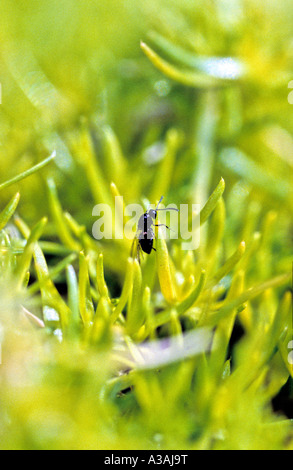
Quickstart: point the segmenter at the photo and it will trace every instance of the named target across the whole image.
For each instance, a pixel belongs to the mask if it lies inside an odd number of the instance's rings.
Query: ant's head
[[[159,201],[157,206],[156,209],[148,209],[147,211],[148,217],[149,217],[155,221],[155,220],[157,216],[157,211],[162,209],[158,209],[159,206],[163,198],[163,196],[162,196]]]
[[[157,211],[166,211],[173,210],[178,212],[178,209],[176,208],[164,208],[160,209],[159,206],[163,198],[163,196],[162,196],[156,208],[157,209],[149,209],[147,212],[148,216],[154,220],[156,219],[157,215]]]
[[[150,209],[148,212],[149,217],[150,217],[155,220],[157,216],[157,209]]]

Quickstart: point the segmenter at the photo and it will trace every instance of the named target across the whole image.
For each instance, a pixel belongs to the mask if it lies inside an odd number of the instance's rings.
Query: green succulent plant
[[[278,410],[276,399],[284,392],[288,401],[292,400],[292,364],[290,353],[292,334],[292,183],[292,116],[287,98],[292,51],[289,47],[291,12],[287,3],[236,1],[227,9],[227,2],[132,2],[93,2],[81,7],[69,0],[61,3],[73,9],[66,22],[58,4],[31,1],[18,4],[4,0],[0,40],[4,45],[0,53],[6,68],[1,81],[7,98],[0,107],[0,196],[0,333],[1,353],[0,380],[0,448],[10,449],[292,449],[292,424],[284,409]],[[122,195],[124,204],[141,203],[145,209],[163,195],[167,203],[200,203],[200,244],[196,250],[182,250],[182,240],[156,236],[155,251],[140,262],[131,255],[131,239],[94,239],[92,231],[95,204],[105,203],[115,212],[115,198]],[[137,22],[139,15],[146,20],[146,27]],[[81,28],[83,33],[78,40],[75,32]]]

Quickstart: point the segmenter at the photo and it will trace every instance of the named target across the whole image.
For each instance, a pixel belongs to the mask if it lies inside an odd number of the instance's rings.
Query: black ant
[[[176,208],[170,208],[160,209],[158,208],[163,198],[162,195],[156,209],[148,209],[140,218],[138,222],[137,230],[136,235],[133,242],[131,251],[131,255],[133,258],[134,245],[136,241],[137,247],[137,258],[140,263],[140,251],[150,254],[152,250],[156,251],[157,250],[153,247],[153,243],[155,236],[152,226],[163,226],[172,231],[167,225],[163,224],[154,224],[157,217],[157,211],[162,210],[171,210],[180,211]]]

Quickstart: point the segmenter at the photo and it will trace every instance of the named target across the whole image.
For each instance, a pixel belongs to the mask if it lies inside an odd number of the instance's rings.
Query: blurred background
[[[201,204],[222,175],[226,179],[228,192],[236,181],[242,182],[234,191],[254,191],[254,197],[264,205],[282,211],[292,208],[293,108],[288,102],[289,82],[293,79],[292,66],[293,47],[292,30],[293,11],[289,0],[275,1],[225,0],[213,1],[169,0],[150,1],[118,0],[83,2],[67,0],[45,2],[32,0],[22,1],[3,0],[1,4],[0,31],[0,79],[2,87],[2,103],[0,107],[0,173],[2,182],[42,159],[53,150],[57,150],[56,166],[51,170],[57,184],[62,202],[78,219],[90,226],[93,200],[80,153],[76,156],[72,144],[76,132],[86,122],[95,143],[95,154],[107,182],[115,181],[128,202],[137,202],[138,197],[155,195],[152,185],[158,184],[159,177],[154,179],[162,154],[167,130],[175,126],[184,135],[167,189],[176,203],[198,197]],[[45,187],[39,175],[22,183],[22,202],[20,211],[29,223],[44,214]],[[188,86],[163,74],[153,66],[140,48],[141,39],[184,74],[199,72],[200,82]],[[119,176],[109,169],[103,137],[105,129],[117,138],[127,169]],[[230,75],[227,86],[221,86],[226,74]],[[206,86],[212,76],[217,78],[212,86]],[[1,197],[10,198],[13,189]]]

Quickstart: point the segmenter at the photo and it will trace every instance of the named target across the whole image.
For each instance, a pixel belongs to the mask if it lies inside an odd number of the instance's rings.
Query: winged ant
[[[178,212],[179,210],[176,208],[165,208],[160,209],[159,206],[164,196],[161,196],[156,209],[150,209],[145,212],[139,219],[136,234],[132,245],[131,254],[132,258],[133,256],[135,242],[137,245],[137,258],[140,263],[140,253],[141,251],[145,253],[150,254],[152,250],[156,251],[153,245],[154,238],[156,238],[154,232],[153,227],[159,226],[163,226],[172,231],[167,225],[163,224],[155,224],[157,216],[157,212],[161,210],[162,211],[173,210]]]

